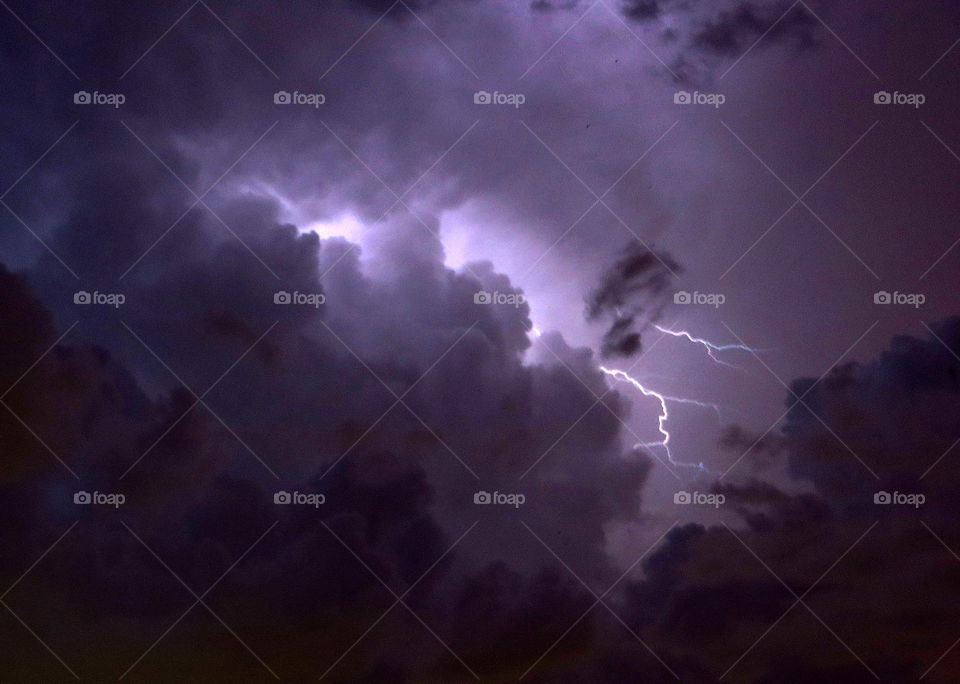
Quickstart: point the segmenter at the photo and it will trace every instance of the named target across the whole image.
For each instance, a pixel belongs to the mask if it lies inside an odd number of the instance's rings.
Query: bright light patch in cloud
[[[350,242],[359,243],[365,226],[354,216],[349,214],[342,214],[330,220],[317,221],[304,225],[299,229],[303,232],[315,232],[322,238],[342,237]]]

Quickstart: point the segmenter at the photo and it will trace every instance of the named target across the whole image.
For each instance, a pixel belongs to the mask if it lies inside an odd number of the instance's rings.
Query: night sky
[[[0,682],[298,682],[960,682],[960,221],[960,6],[950,2],[799,0],[205,0],[155,3],[0,0],[0,605]]]

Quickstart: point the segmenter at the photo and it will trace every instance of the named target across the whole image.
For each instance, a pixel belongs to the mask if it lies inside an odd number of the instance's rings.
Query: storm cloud
[[[418,681],[862,681],[956,680],[954,459],[960,332],[950,288],[956,271],[952,141],[959,140],[950,93],[949,8],[880,6],[867,22],[860,7],[748,2],[303,2],[271,7],[253,3],[131,6],[4,6],[2,125],[7,133],[0,191],[0,423],[4,638],[0,666],[9,681],[88,679]],[[720,364],[694,338],[654,336],[660,321],[741,347],[735,364]],[[922,113],[874,104],[874,90],[920,90],[920,73],[931,96]],[[667,401],[611,382],[600,363],[619,363]],[[673,299],[680,290],[724,296],[723,309]],[[926,294],[924,308],[882,303],[887,292]],[[724,94],[726,105],[704,108],[683,95]],[[897,33],[913,12],[924,36]],[[713,508],[684,503],[682,493],[714,498]],[[892,40],[909,59],[884,62]],[[664,429],[679,460],[665,458]]]

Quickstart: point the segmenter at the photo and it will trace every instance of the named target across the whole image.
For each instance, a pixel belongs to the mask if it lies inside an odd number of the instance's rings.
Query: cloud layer
[[[763,158],[789,157],[788,184],[837,168],[856,190],[827,189],[821,221],[782,217],[790,259],[745,255],[744,267],[723,284],[734,310],[698,320],[728,337],[744,325],[803,347],[785,359],[765,350],[741,378],[828,364],[875,319],[877,308],[847,306],[880,288],[851,256],[874,263],[892,222],[855,188],[896,186],[906,196],[928,181],[885,177],[851,150],[876,116],[868,96],[832,110],[828,87],[787,117],[767,96],[788,58],[798,81],[856,83],[871,76],[816,17],[843,18],[842,8],[774,3],[364,2],[209,5],[39,9],[26,3],[7,7],[2,123],[9,139],[5,150],[0,287],[2,491],[3,671],[11,681],[94,679],[417,681],[822,681],[953,681],[959,676],[953,622],[960,541],[952,528],[960,327],[944,297],[915,316],[931,322],[922,335],[877,335],[866,362],[843,361],[823,378],[723,394],[747,395],[736,420],[725,414],[708,470],[666,468],[661,447],[631,446],[658,437],[657,402],[608,383],[598,357],[633,363],[654,352],[649,323],[664,317],[675,288],[719,287],[729,267],[791,201]],[[675,88],[720,88],[721,73],[762,38],[742,83],[721,86],[758,110],[677,111]],[[945,172],[916,211],[930,225],[924,245],[950,245],[950,176]],[[717,415],[708,406],[687,424],[680,408],[670,418],[674,437],[713,442]],[[801,132],[825,111],[840,111],[826,136],[784,147],[770,139],[789,124]],[[696,397],[703,377],[676,354],[670,381]],[[680,489],[724,498],[719,509],[670,503]],[[525,96],[523,107],[475,101],[476,91]],[[83,103],[78,93],[125,96],[121,107]],[[848,246],[824,256],[825,227]],[[362,226],[359,236],[336,237],[344,216]],[[756,426],[786,408],[781,430]],[[929,119],[948,132],[952,114]],[[953,274],[949,257],[932,279]]]

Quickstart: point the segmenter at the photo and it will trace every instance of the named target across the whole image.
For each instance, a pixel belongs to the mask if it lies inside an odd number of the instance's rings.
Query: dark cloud
[[[622,574],[673,519],[674,508],[649,506],[666,476],[623,429],[636,406],[608,386],[593,351],[552,330],[535,335],[533,288],[466,250],[463,269],[447,266],[455,211],[478,202],[496,209],[457,220],[517,261],[512,272],[526,273],[553,246],[570,261],[544,277],[576,319],[585,283],[600,282],[587,299],[587,318],[608,323],[600,354],[637,356],[642,333],[668,303],[676,261],[633,244],[605,269],[626,224],[660,236],[694,220],[705,187],[688,179],[742,171],[676,148],[653,148],[676,119],[663,73],[642,82],[614,71],[601,29],[545,55],[559,35],[543,12],[528,27],[497,3],[409,3],[425,24],[400,7],[365,35],[388,2],[290,3],[281,12],[248,3],[197,5],[164,35],[183,10],[163,6],[41,9],[24,2],[10,6],[68,65],[67,69],[8,11],[0,121],[8,132],[0,276],[0,438],[4,455],[0,512],[3,601],[84,679],[115,679],[176,622],[132,672],[147,679],[230,681],[269,678],[260,657],[285,680],[315,679],[328,668],[336,681],[452,681],[469,677],[462,660],[483,679],[545,681],[676,681],[714,681],[795,599],[716,519],[678,525],[632,575]],[[798,593],[806,590],[878,519],[880,524],[809,594],[808,602],[885,681],[916,679],[954,642],[956,561],[929,530],[957,549],[953,458],[942,458],[955,438],[960,327],[951,319],[931,327],[939,339],[900,337],[873,363],[843,365],[819,383],[795,381],[807,405],[790,400],[785,429],[762,436],[751,427],[728,427],[719,444],[731,462],[750,448],[728,482],[698,471],[696,481],[729,503],[717,514]],[[873,677],[801,606],[733,671],[742,681],[856,681]],[[680,54],[726,59],[746,47],[775,21],[782,5],[633,2],[623,9],[642,23],[676,17],[669,42]],[[10,614],[0,658],[10,681],[54,681],[69,675]],[[531,64],[525,111],[477,107],[473,92],[507,88]],[[123,91],[128,101],[119,112],[72,105],[75,90]],[[809,40],[811,19],[798,7],[769,35],[776,41]],[[927,495],[922,511],[873,504],[878,489]],[[122,509],[73,504],[77,490],[125,493]],[[323,108],[274,105],[277,90],[325,93]],[[120,309],[73,304],[79,290],[123,293]],[[364,233],[348,240],[316,234],[343,216],[359,219]],[[280,489],[327,496],[319,508],[273,504]],[[524,494],[522,508],[474,504],[478,491]],[[276,304],[278,291],[326,298],[322,306]],[[957,678],[956,658],[948,655],[926,679],[947,682]],[[177,622],[195,599],[184,583],[208,601]],[[512,303],[477,301],[479,292],[496,292]],[[710,234],[697,232],[690,241],[715,248]],[[594,599],[619,579],[604,600],[623,623]],[[602,53],[606,71],[583,57]],[[680,190],[660,183],[677,172]]]
[[[84,485],[105,491],[122,486],[130,500],[122,518],[197,591],[211,584],[275,519],[281,522],[218,594],[217,610],[279,670],[326,668],[393,600],[330,530],[398,592],[415,583],[475,518],[472,481],[439,443],[409,416],[393,416],[326,478],[320,478],[353,434],[331,450],[323,433],[335,435],[348,421],[365,431],[380,414],[353,403],[337,410],[325,394],[347,387],[373,399],[379,385],[331,336],[318,334],[307,318],[285,320],[269,357],[250,356],[250,366],[237,371],[252,411],[227,412],[228,397],[217,398],[217,411],[284,476],[283,487],[326,493],[324,509],[274,507],[270,498],[275,483],[213,418],[198,408],[168,433],[125,485],[116,476],[193,403],[182,389],[149,400],[108,352],[62,342],[9,394],[10,405],[80,472]],[[755,448],[773,457],[784,454],[794,476],[812,484],[814,491],[796,494],[761,478],[712,488],[725,495],[740,538],[798,593],[806,589],[879,518],[879,524],[805,600],[880,677],[918,676],[938,655],[932,646],[900,637],[906,624],[945,651],[951,642],[949,588],[954,580],[950,555],[921,524],[916,509],[877,508],[872,497],[879,490],[926,493],[922,521],[947,538],[957,509],[950,493],[951,460],[922,483],[919,475],[947,449],[958,395],[955,352],[960,349],[960,321],[932,326],[939,339],[898,338],[876,362],[843,366],[811,390],[805,407],[793,407],[782,439],[765,438]],[[481,517],[480,527],[410,593],[409,603],[472,667],[489,676],[521,672],[591,605],[594,598],[517,523]],[[610,597],[615,611],[678,675],[697,681],[717,676],[792,605],[792,594],[722,525],[678,527],[644,564],[645,578],[627,581]],[[543,340],[562,361],[525,368],[516,361],[529,342],[505,333],[512,323],[480,308],[482,327],[422,391],[447,397],[445,402],[415,391],[408,400],[435,433],[476,468],[523,470],[593,401],[576,376],[602,390],[589,353],[568,348],[558,336]],[[63,629],[38,610],[37,593],[65,601],[57,613],[81,616],[89,633],[113,638],[118,624],[137,621],[130,646],[149,644],[183,609],[184,591],[110,514],[83,511],[73,544],[21,591],[35,603],[14,602],[83,671],[106,671],[130,664],[120,656],[97,662],[66,646]],[[604,525],[635,516],[650,463],[622,461],[616,420],[602,412],[591,417],[542,465],[536,483],[523,487],[531,503],[522,519],[588,582],[602,588],[618,578],[604,551]],[[34,466],[9,483],[7,534],[25,547],[8,553],[9,580],[75,517],[69,502],[74,480],[33,437],[23,440],[8,467]],[[756,681],[873,677],[800,606],[733,670]],[[644,658],[634,638],[607,613],[596,609],[535,668],[535,680],[589,676],[611,681],[643,667],[666,682],[670,673]],[[463,668],[414,622],[389,621],[338,670],[341,677],[462,676]],[[405,287],[423,296],[422,278],[473,308],[472,288],[508,285],[486,266],[483,278],[456,292],[454,272],[413,268],[381,285],[355,272],[342,276],[348,282],[367,282],[359,310],[402,307]],[[388,382],[412,379],[441,348],[417,361],[395,345],[388,354],[347,327],[339,331]],[[3,333],[20,364],[41,354],[56,338],[50,323],[26,326],[11,318]],[[6,273],[7,309],[36,322],[45,316],[19,277]],[[915,424],[913,459],[902,459],[902,445],[885,434],[885,426]],[[457,318],[459,306],[440,307],[443,318],[404,319],[408,335]],[[460,384],[470,398],[471,413],[437,410],[443,403],[454,409],[467,398],[452,399],[450,378],[481,373]],[[336,634],[308,656],[294,647],[305,633],[331,631]],[[308,365],[320,362],[323,381],[300,400]],[[731,428],[722,442],[734,454],[755,437]],[[931,681],[950,681],[955,666],[947,659],[932,672]],[[169,650],[186,650],[191,629],[170,635]],[[332,302],[322,319],[336,327],[347,317]],[[265,631],[256,625],[275,613],[284,615],[283,623]],[[627,276],[647,273],[627,266],[644,259],[625,259],[617,273]],[[247,675],[261,666],[240,660],[229,671]],[[881,474],[876,482],[846,447]],[[271,403],[289,417],[279,432]],[[5,435],[23,430],[11,417],[3,426]],[[421,651],[383,646],[413,640]],[[62,581],[74,588],[72,598],[58,598]],[[487,554],[498,544],[505,555],[496,561]],[[870,600],[879,591],[886,596],[882,607]],[[923,601],[909,588],[927,586]],[[321,260],[326,244],[312,240]],[[159,588],[144,593],[144,578]],[[813,658],[810,643],[825,643]]]
[[[784,2],[755,2],[751,0],[735,0],[719,2],[701,2],[697,0],[627,0],[620,6],[624,16],[638,23],[654,27],[666,45],[672,46],[671,68],[676,76],[691,83],[708,83],[718,61],[738,58],[752,48],[766,49],[785,44],[793,44],[799,49],[810,49],[816,45],[821,27],[809,9]],[[825,14],[829,8],[821,8]]]
[[[692,41],[693,46],[720,54],[735,57],[741,54],[763,34],[773,44],[787,40],[795,40],[802,48],[814,45],[814,33],[818,25],[816,19],[802,7],[786,12],[790,5],[765,5],[761,6],[744,3],[730,11],[726,11],[707,21],[693,34]]]
[[[738,56],[762,35],[771,39],[771,43],[796,38],[808,47],[813,41],[812,33],[817,21],[806,8],[791,8],[790,2],[768,2],[760,3],[749,0],[735,0],[731,2],[710,3],[693,0],[628,0],[621,5],[624,16],[642,23],[662,19],[669,16],[675,18],[687,16],[692,17],[694,28],[689,38],[689,47],[726,55]]]
[[[570,10],[576,8],[579,4],[581,0],[532,0],[530,5],[533,10],[541,12],[549,12],[559,10]]]
[[[428,11],[439,0],[406,0],[401,3],[394,0],[339,0],[346,5],[361,9],[364,14],[373,17],[384,17],[388,20],[398,22],[415,20],[415,15]]]
[[[756,479],[718,486],[747,528],[735,530],[743,544],[721,527],[690,526],[677,530],[647,564],[647,579],[631,585],[627,594],[636,627],[649,629],[666,649],[682,644],[682,661],[730,665],[794,603],[789,591],[742,544],[750,548],[799,595],[814,585],[822,573],[831,570],[805,599],[830,630],[802,607],[795,608],[730,674],[753,681],[798,681],[797,676],[819,681],[843,674],[857,682],[874,678],[830,633],[831,629],[883,679],[919,678],[955,640],[949,616],[956,608],[949,589],[960,570],[937,536],[956,549],[956,536],[951,532],[957,509],[950,485],[956,474],[955,462],[939,461],[955,437],[949,428],[957,414],[958,389],[950,371],[959,364],[953,354],[960,350],[960,321],[954,319],[932,326],[937,338],[899,338],[875,362],[847,365],[819,383],[805,399],[810,409],[795,405],[779,442],[764,441],[755,448],[785,455],[795,476],[814,486],[811,492],[792,494],[769,482]],[[922,493],[926,498],[921,507],[874,503],[875,492]],[[957,659],[948,656],[926,678],[952,682],[958,671]],[[832,564],[875,523],[876,527],[833,569]],[[743,440],[731,433],[724,440],[738,457]],[[816,655],[808,647],[807,635],[824,646]],[[794,390],[807,388],[812,380],[794,382]],[[877,479],[856,459],[860,458],[876,473]]]
[[[628,18],[640,21],[648,21],[659,18],[667,9],[671,3],[660,0],[630,0],[627,2],[623,3],[623,12]]]
[[[141,276],[123,283],[129,306],[111,320],[83,319],[75,339],[64,339],[8,396],[10,405],[53,454],[10,415],[2,421],[4,433],[12,436],[8,537],[28,540],[6,563],[9,581],[77,516],[70,497],[75,489],[124,492],[128,501],[121,518],[193,588],[209,587],[275,519],[279,525],[221,591],[232,628],[256,634],[266,609],[284,614],[283,624],[254,637],[266,658],[291,673],[308,663],[325,669],[389,606],[389,595],[330,530],[398,592],[413,584],[443,556],[407,601],[449,639],[468,616],[451,613],[452,606],[469,607],[463,585],[509,560],[519,580],[544,595],[543,610],[581,607],[587,598],[565,577],[553,596],[537,577],[544,563],[516,511],[481,523],[462,548],[446,557],[450,545],[478,518],[472,492],[485,488],[526,492],[525,519],[565,552],[586,577],[607,579],[613,572],[605,547],[604,522],[635,516],[648,467],[642,460],[623,461],[616,416],[597,412],[556,443],[593,398],[578,376],[599,391],[603,384],[588,351],[569,349],[558,335],[551,339],[552,365],[525,367],[520,356],[529,347],[526,306],[475,304],[473,294],[483,288],[510,293],[510,281],[486,264],[474,265],[481,280],[442,267],[438,250],[415,247],[416,222],[397,223],[372,259],[380,263],[376,278],[364,274],[338,241],[324,242],[276,223],[253,230],[247,222],[270,221],[268,209],[242,202],[223,213],[252,246],[285,273],[297,273],[301,260],[311,263],[298,287],[328,296],[323,308],[282,309],[273,303],[274,286],[239,242],[218,235],[214,222],[196,217],[192,239],[169,243],[163,280]],[[183,602],[183,590],[114,516],[79,509],[78,547],[66,544],[59,575],[41,578],[23,595],[68,582],[76,593],[60,610],[85,617],[91,634],[111,636],[122,622],[135,621],[128,657],[111,653],[102,664],[65,644],[67,636],[35,609],[29,614],[78,670],[123,669],[176,618],[169,607]],[[4,272],[6,309],[19,315],[3,319],[11,368],[27,369],[57,337],[49,318],[20,277]],[[357,678],[382,671],[463,674],[462,666],[442,654],[428,631],[422,631],[419,656],[405,648],[364,652],[337,674]],[[329,501],[321,510],[276,507],[271,492],[282,489],[325,493]],[[338,626],[319,654],[288,653],[282,643],[315,630],[330,631],[332,619]],[[104,349],[84,344],[85,329],[115,331],[112,343],[137,370],[137,380]],[[466,649],[478,669],[489,670],[502,634]],[[201,393],[229,368],[222,384],[197,407],[192,391]],[[532,625],[537,618],[524,603],[508,609]],[[381,380],[409,405],[384,415],[394,399]],[[536,463],[536,478],[522,484],[515,478]],[[375,642],[410,628],[389,624]],[[237,674],[260,668],[256,661],[233,665]],[[170,638],[174,651],[186,646],[185,634]],[[625,412],[614,393],[608,400],[615,414]],[[79,477],[76,481],[52,454],[60,455]],[[315,277],[338,260],[321,285]],[[121,319],[149,348],[122,329]],[[163,364],[188,383],[185,390]],[[276,481],[258,459],[282,476]],[[144,578],[161,588],[146,592]]]
[[[666,296],[671,293],[675,276],[679,273],[680,267],[669,255],[656,253],[637,243],[630,243],[619,258],[602,274],[600,282],[587,299],[586,316],[591,321],[606,318],[614,319],[604,336],[602,351],[605,356],[631,356],[641,350],[640,334],[644,326],[656,321],[666,302]],[[640,330],[635,329],[640,318]]]

